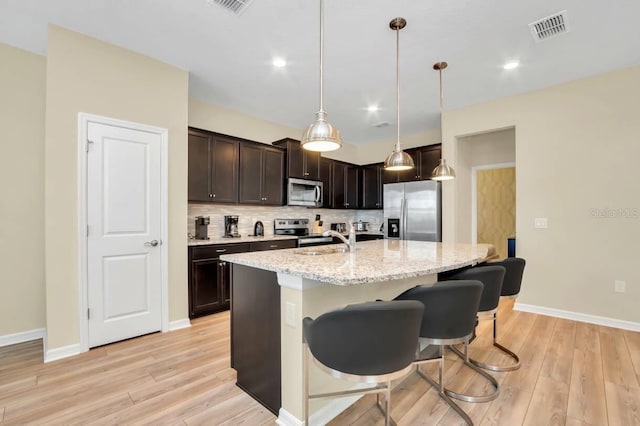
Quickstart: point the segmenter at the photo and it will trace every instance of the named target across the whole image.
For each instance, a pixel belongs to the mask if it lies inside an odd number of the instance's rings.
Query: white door
[[[89,329],[89,348],[160,330],[162,326],[161,227],[161,174],[162,136],[158,134],[129,128],[89,122],[88,127],[87,180],[87,213],[88,225],[87,252]]]

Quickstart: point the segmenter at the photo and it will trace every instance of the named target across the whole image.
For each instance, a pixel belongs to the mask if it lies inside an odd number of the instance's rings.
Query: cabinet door
[[[305,167],[305,177],[309,179],[319,179],[320,175],[320,164],[321,154],[318,152],[304,150],[304,155],[305,159],[304,163]]]
[[[239,170],[240,180],[239,203],[262,204],[261,182],[262,184],[262,161],[263,149],[257,146],[242,143],[240,146],[240,165]]]
[[[355,209],[359,208],[359,188],[358,171],[358,167],[349,165],[345,167],[345,207],[349,209]]]
[[[384,166],[382,169],[382,180],[383,184],[391,183],[395,183],[399,182],[399,176],[400,172],[396,171],[388,171],[384,169]]]
[[[439,163],[441,156],[441,145],[436,145],[430,146],[422,148],[418,151],[418,157],[419,177],[420,180],[426,180],[431,179],[431,175],[434,169]]]
[[[414,162],[414,168],[407,170],[398,172],[398,181],[401,182],[413,181],[419,179],[419,169],[418,171],[419,166],[418,155],[417,150],[412,149],[410,150],[405,150],[406,153],[410,155]]]
[[[287,154],[287,169],[288,177],[302,178],[306,178],[305,174],[304,163],[304,151],[300,144],[294,141],[290,141],[286,144]]]
[[[220,289],[220,259],[201,259],[201,260],[191,260],[191,287],[190,310],[190,317],[193,317],[210,313],[221,307],[224,303]]]
[[[188,138],[188,201],[211,201],[210,193],[212,196],[211,187],[210,138],[210,136],[196,132],[189,131]]]
[[[278,149],[272,148],[264,148],[263,154],[262,171],[262,204],[269,205],[274,205],[278,206],[283,205],[284,193],[284,152]]]
[[[323,182],[323,208],[332,208],[332,166],[333,160],[324,157],[320,157],[319,180]]]
[[[344,164],[336,162],[334,162],[332,166],[332,197],[331,208],[345,208],[346,201],[345,192],[345,170],[346,168]]]
[[[378,164],[363,166],[361,174],[362,178],[361,185],[361,196],[362,202],[360,207],[364,209],[378,209],[382,207],[381,199],[382,183],[381,177],[382,171],[382,166]]]
[[[212,201],[228,203],[234,203],[238,202],[238,162],[239,144],[238,142],[226,139],[216,136],[212,136],[212,155],[211,159],[212,165]]]

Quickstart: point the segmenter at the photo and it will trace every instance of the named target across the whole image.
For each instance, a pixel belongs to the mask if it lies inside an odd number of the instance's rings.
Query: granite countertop
[[[356,253],[337,253],[314,255],[300,254],[306,251],[326,252],[337,247],[345,247],[344,244],[259,252],[222,255],[221,260],[253,267],[343,286],[401,279],[422,276],[459,268],[477,263],[485,258],[493,246],[486,244],[461,244],[398,240],[375,240],[356,243]]]
[[[211,237],[207,240],[202,240],[190,239],[188,242],[188,246],[197,246],[219,244],[246,243],[266,241],[287,240],[298,239],[294,236],[270,235],[260,237],[244,235],[240,237],[231,238],[217,237]]]

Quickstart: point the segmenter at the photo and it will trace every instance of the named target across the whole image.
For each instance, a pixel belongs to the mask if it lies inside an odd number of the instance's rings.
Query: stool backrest
[[[504,267],[500,266],[494,266],[492,263],[492,266],[479,266],[463,270],[450,276],[447,280],[477,280],[482,282],[484,285],[479,307],[480,312],[490,311],[497,308],[500,299],[504,277],[506,271]]]
[[[432,339],[455,339],[464,337],[471,334],[475,328],[478,309],[483,286],[482,282],[475,280],[467,280],[463,281],[455,281],[441,282],[431,286],[420,286],[407,290],[394,300],[415,300],[421,302],[424,306],[420,333],[421,337]]]
[[[414,359],[423,310],[422,304],[414,301],[381,301],[349,305],[342,309],[332,311],[322,314],[314,320],[308,317],[303,320],[304,337],[313,356],[326,367],[345,373],[364,376],[387,374],[401,370],[411,364]]]
[[[527,262],[522,258],[513,257],[511,258],[507,258],[503,260],[489,263],[491,265],[496,265],[504,267],[506,271],[503,283],[501,294],[503,296],[514,296],[520,293],[524,269]]]

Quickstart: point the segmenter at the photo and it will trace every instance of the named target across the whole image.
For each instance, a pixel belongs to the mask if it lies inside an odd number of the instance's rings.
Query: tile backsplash
[[[383,210],[346,210],[310,208],[291,206],[283,206],[279,207],[269,206],[226,205],[198,203],[188,203],[188,233],[195,235],[195,216],[210,216],[210,223],[208,230],[208,236],[224,236],[224,215],[239,215],[239,233],[244,236],[253,234],[254,225],[256,221],[260,221],[264,224],[265,236],[273,235],[273,224],[275,218],[298,219],[309,219],[311,226],[316,214],[320,214],[325,230],[330,229],[330,223],[357,221],[369,222],[369,230],[378,231],[383,221]]]

